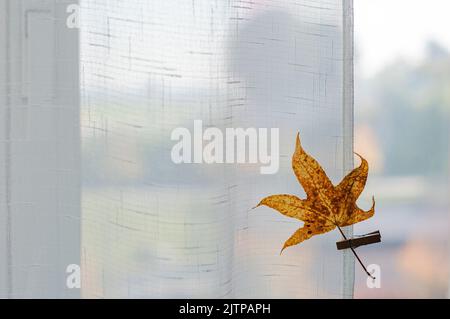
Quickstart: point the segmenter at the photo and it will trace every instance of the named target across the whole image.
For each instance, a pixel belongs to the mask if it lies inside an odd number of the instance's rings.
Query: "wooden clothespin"
[[[353,238],[336,242],[337,249],[340,250],[355,248],[365,245],[368,245],[381,242],[381,235],[379,231],[375,231],[375,232],[370,233],[360,236],[356,236]]]

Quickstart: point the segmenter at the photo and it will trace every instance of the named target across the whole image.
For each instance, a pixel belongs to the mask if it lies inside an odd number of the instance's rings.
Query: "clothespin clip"
[[[381,242],[381,235],[379,231],[375,231],[375,232],[370,233],[360,236],[356,236],[353,238],[336,242],[337,249],[340,250],[356,248],[364,245],[368,245]]]

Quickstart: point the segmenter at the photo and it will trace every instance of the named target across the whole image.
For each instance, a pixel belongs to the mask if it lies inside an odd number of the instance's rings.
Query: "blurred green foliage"
[[[373,128],[379,140],[384,159],[384,175],[403,175],[448,176],[449,168],[450,87],[450,54],[436,43],[430,42],[427,48],[426,55],[420,63],[416,64],[398,60],[384,69],[365,83],[364,90],[368,97],[362,103],[370,104],[363,106],[362,119]],[[361,106],[357,104],[356,109]]]

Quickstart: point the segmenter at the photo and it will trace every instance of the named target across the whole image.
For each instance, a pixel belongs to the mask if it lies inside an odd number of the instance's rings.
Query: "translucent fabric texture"
[[[0,297],[168,298],[347,298],[353,295],[353,258],[336,250],[339,233],[333,232],[317,237],[280,253],[282,245],[302,223],[268,208],[252,209],[263,197],[274,194],[291,194],[305,196],[292,171],[291,161],[296,135],[300,132],[305,149],[317,159],[335,183],[353,166],[352,0],[278,0],[244,1],[239,0],[121,1],[117,0],[33,1],[33,7],[26,1],[0,1],[9,16],[0,32],[1,60],[9,68],[2,75],[0,149],[0,218]],[[216,128],[223,132],[228,128],[279,128],[279,170],[274,174],[261,174],[261,164],[176,164],[171,156],[175,143],[171,138],[174,129],[185,128],[192,132],[199,120],[204,128]],[[69,264],[81,265],[81,290],[67,287],[67,268]],[[32,28],[23,19],[25,11],[32,16]]]
[[[352,156],[344,158],[352,140],[345,126],[351,126],[351,112],[344,91],[351,89],[352,81],[345,81],[348,62],[346,36],[350,14],[348,1],[135,1],[131,2],[86,0],[82,3],[81,49],[82,72],[83,236],[84,297],[262,297],[266,298],[339,297],[351,295],[351,275],[344,279],[345,263],[342,253],[336,251],[335,244],[338,234],[332,233],[290,249],[280,257],[279,253],[284,241],[302,224],[266,208],[251,210],[265,195],[284,193],[304,195],[291,169],[290,160],[294,147],[296,133],[300,131],[306,148],[317,157],[331,175],[337,178],[342,176]],[[280,128],[280,169],[276,175],[260,175],[259,165],[203,164],[174,164],[171,160],[171,132],[179,126],[193,130],[194,120],[202,120],[204,127],[231,128]]]

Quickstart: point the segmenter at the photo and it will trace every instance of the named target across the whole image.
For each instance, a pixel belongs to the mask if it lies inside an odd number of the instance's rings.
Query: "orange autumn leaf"
[[[278,211],[283,215],[303,221],[304,225],[295,232],[285,243],[281,252],[288,247],[298,244],[316,235],[326,233],[333,230],[337,227],[349,226],[366,220],[374,215],[375,207],[375,199],[370,210],[366,212],[357,207],[356,202],[365,187],[368,174],[368,163],[364,158],[357,154],[361,160],[360,166],[348,174],[337,186],[333,185],[323,169],[317,161],[303,150],[299,136],[297,134],[296,149],[292,159],[292,167],[299,182],[305,191],[307,198],[301,199],[292,195],[275,195],[264,198],[257,207],[265,205]]]

